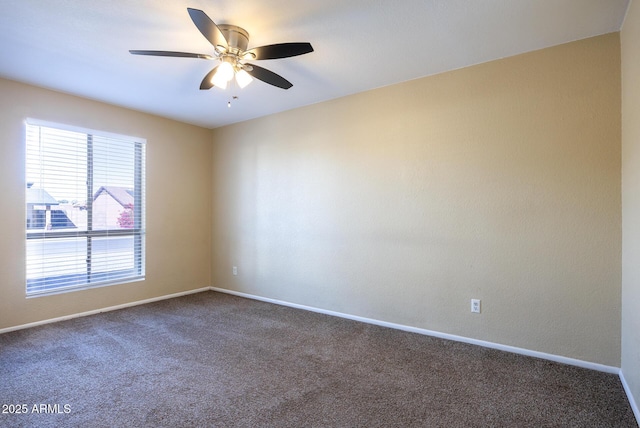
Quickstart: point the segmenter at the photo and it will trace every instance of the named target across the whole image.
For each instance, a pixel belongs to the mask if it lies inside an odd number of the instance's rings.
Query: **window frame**
[[[25,148],[25,165],[29,161],[27,151],[28,127],[33,126],[84,134],[86,138],[87,157],[86,161],[87,171],[87,208],[87,230],[62,231],[48,230],[32,231],[25,219],[25,250],[30,240],[41,240],[71,238],[86,238],[86,273],[75,274],[79,277],[86,276],[85,281],[78,285],[68,285],[43,289],[29,290],[29,279],[25,268],[25,289],[27,298],[43,296],[140,281],[145,280],[146,260],[146,231],[145,227],[146,181],[146,139],[142,138],[91,129],[37,119],[27,118],[24,123],[23,143]],[[94,191],[93,174],[94,170],[93,155],[93,141],[94,137],[130,142],[134,148],[134,168],[133,179],[134,183],[133,228],[107,229],[93,229],[93,211]],[[131,270],[134,274],[113,279],[101,280],[94,280],[94,274],[92,270],[92,258],[93,254],[92,239],[97,238],[133,236],[133,260],[134,266]],[[25,199],[24,209],[28,211],[28,204]],[[27,182],[25,173],[25,188]],[[25,267],[28,265],[25,258]]]

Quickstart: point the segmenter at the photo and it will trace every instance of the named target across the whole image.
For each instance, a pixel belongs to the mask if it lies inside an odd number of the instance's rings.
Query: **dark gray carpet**
[[[638,427],[617,376],[483,348],[211,292],[204,293],[0,335],[0,405],[26,405],[29,414],[0,414],[0,426],[77,427],[389,427]],[[33,413],[35,406],[50,413]]]

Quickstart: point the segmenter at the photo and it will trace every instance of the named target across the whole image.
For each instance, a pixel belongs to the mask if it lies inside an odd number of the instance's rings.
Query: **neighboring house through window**
[[[124,187],[110,186],[103,186],[95,192],[93,199],[93,224],[95,228],[130,228],[134,226],[133,217],[133,208],[135,205],[135,197],[134,189],[129,189]]]
[[[26,130],[26,295],[37,295],[144,279],[144,202],[145,140],[28,120]]]

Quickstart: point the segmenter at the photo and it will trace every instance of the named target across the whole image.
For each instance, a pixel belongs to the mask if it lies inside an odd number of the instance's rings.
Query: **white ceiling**
[[[384,86],[542,48],[620,30],[630,0],[228,0],[0,0],[0,76],[7,78],[212,128]],[[201,79],[216,63],[207,60],[129,55],[128,49],[181,51],[212,54],[212,47],[194,26],[187,12],[187,7],[203,9],[215,23],[240,25],[250,33],[249,47],[285,42],[311,42],[316,52],[292,58],[255,62],[289,79],[294,86],[286,91],[257,81],[237,93],[239,99],[230,109],[226,106],[231,92],[214,88],[208,91],[199,90]]]

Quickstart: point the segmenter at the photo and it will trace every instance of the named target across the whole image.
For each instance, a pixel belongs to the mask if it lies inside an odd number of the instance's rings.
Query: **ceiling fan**
[[[261,46],[247,50],[249,38],[248,32],[239,26],[223,24],[217,26],[202,10],[187,8],[188,12],[194,24],[202,34],[214,46],[214,55],[169,51],[141,50],[130,50],[130,54],[158,56],[196,58],[220,61],[220,64],[215,67],[205,76],[200,85],[200,90],[207,90],[215,86],[224,89],[234,78],[241,88],[247,85],[255,78],[271,85],[284,89],[288,89],[294,85],[280,75],[266,69],[246,62],[248,60],[265,60],[291,57],[313,52],[313,48],[310,43],[284,43]]]

